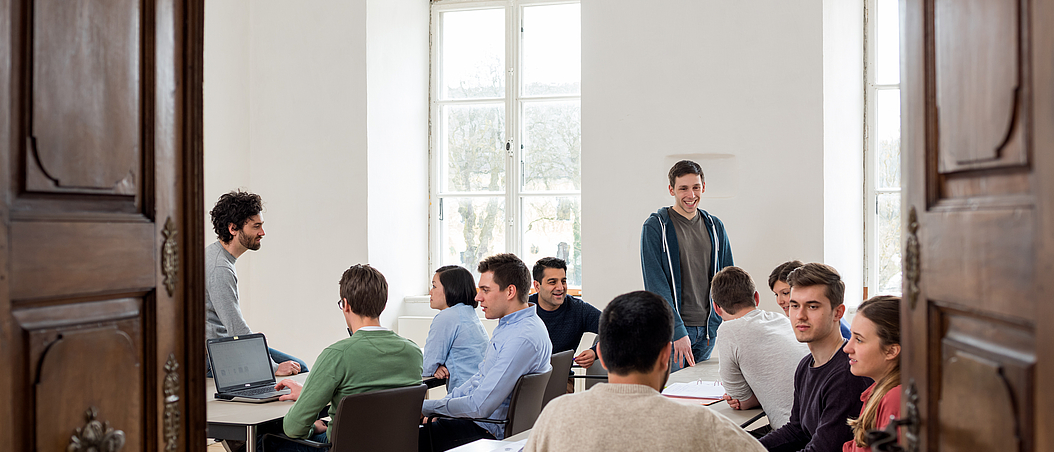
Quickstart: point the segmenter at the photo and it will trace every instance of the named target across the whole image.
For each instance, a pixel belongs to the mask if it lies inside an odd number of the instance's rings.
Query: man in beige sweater
[[[598,451],[628,450],[760,452],[765,450],[756,439],[726,418],[702,406],[680,404],[659,394],[669,375],[673,318],[671,309],[664,299],[650,292],[638,291],[618,296],[605,308],[600,317],[598,359],[609,374],[609,383],[596,385],[586,392],[558,397],[545,407],[530,435],[524,451]]]

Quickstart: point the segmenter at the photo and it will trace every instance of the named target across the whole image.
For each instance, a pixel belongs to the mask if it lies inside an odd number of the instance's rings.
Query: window
[[[865,181],[866,185],[865,224],[865,235],[866,276],[871,295],[884,294],[901,294],[901,190],[899,24],[898,0],[868,0],[865,12],[865,53],[866,57],[865,76]]]
[[[581,286],[580,102],[581,57],[580,4],[565,2],[509,1],[437,2],[432,7],[432,63],[430,120],[430,249],[431,267],[459,264],[475,273],[478,261],[494,253],[513,252],[531,266],[540,257],[554,256],[567,260],[569,285]]]

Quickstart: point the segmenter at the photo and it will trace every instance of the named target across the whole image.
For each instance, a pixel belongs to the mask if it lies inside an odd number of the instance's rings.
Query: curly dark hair
[[[239,231],[246,224],[251,217],[260,214],[263,209],[261,196],[255,194],[237,190],[222,195],[219,199],[210,213],[213,226],[219,240],[225,244],[230,242],[233,238],[228,226],[234,223]]]

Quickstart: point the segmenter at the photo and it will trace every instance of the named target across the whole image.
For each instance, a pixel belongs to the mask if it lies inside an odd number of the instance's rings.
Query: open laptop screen
[[[245,387],[249,385],[263,382],[274,381],[271,364],[264,337],[260,333],[234,338],[224,338],[228,340],[212,341],[208,344],[213,373],[217,388],[222,390],[237,387]]]

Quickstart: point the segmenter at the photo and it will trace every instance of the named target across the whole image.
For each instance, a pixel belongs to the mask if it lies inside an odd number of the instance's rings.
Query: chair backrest
[[[573,360],[574,349],[552,354],[551,359],[552,373],[544,394],[541,407],[542,409],[553,399],[561,395],[566,394],[568,377]]]
[[[547,372],[527,374],[520,377],[517,381],[512,393],[505,429],[505,438],[509,437],[532,428],[540,413],[543,396],[553,370]]]
[[[332,452],[355,451],[418,451],[418,429],[420,424],[422,404],[427,390],[425,383],[414,386],[374,391],[345,396],[339,403],[336,416],[336,428],[328,431]]]
[[[595,376],[607,376],[607,370],[601,365],[599,360],[596,360],[593,365],[586,369],[586,375]],[[584,382],[584,388],[587,390],[598,383],[605,382],[605,379],[593,378],[587,378]]]

